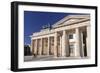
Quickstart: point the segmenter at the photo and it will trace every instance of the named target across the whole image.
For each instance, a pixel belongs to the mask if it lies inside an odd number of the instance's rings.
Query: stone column
[[[55,32],[54,41],[54,57],[57,57],[57,32]]]
[[[81,38],[81,57],[84,57],[84,48],[83,37],[83,32],[81,30],[80,38],[81,36],[80,40]]]
[[[43,38],[43,55],[45,55],[45,38]]]
[[[60,35],[60,56],[62,56],[62,37]]]
[[[47,51],[47,55],[49,55],[50,45],[50,37],[48,37],[48,46]]]
[[[44,55],[44,38],[42,38],[42,55]]]
[[[87,51],[87,56],[90,57],[90,53],[91,49],[90,51],[91,47],[91,27],[89,26],[87,26],[87,37],[86,41]]]
[[[41,37],[40,44],[39,51],[39,55],[42,55],[42,39]]]
[[[62,55],[63,57],[66,56],[66,31],[64,29],[62,37]]]
[[[36,38],[35,43],[34,55],[35,53],[37,56],[37,49],[38,43]]]
[[[79,28],[77,28],[75,29],[76,33],[76,44],[75,51],[75,55],[76,57],[80,57],[80,35]]]
[[[66,50],[65,48],[66,53],[65,51],[67,57],[71,56],[70,55],[69,48],[69,39],[68,34],[67,32],[66,36],[65,40],[66,39],[65,44]]]

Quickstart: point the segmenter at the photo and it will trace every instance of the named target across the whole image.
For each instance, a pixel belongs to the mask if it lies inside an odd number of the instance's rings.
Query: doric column
[[[54,57],[57,57],[57,32],[55,32],[54,41]]]
[[[44,38],[44,42],[43,40],[44,44],[43,50],[45,56],[46,54],[47,56],[47,47],[48,49],[47,44],[47,38]]]
[[[76,43],[75,52],[75,56],[80,57],[80,35],[79,28],[77,28],[75,29],[76,33]]]
[[[66,56],[69,57],[70,56],[69,47],[69,40],[68,33],[66,33],[65,42],[65,48],[66,46],[65,50]]]
[[[66,32],[67,31],[63,30],[62,41],[62,56],[66,56]]]
[[[91,49],[90,51],[91,47],[91,27],[89,26],[87,26],[87,37],[86,41],[87,47],[87,56],[90,57],[90,53]]]
[[[41,37],[40,44],[39,51],[39,55],[42,55],[42,44],[43,46],[42,42],[42,38]]]
[[[48,46],[47,51],[47,55],[49,55],[50,45],[50,37],[48,37]]]
[[[37,56],[37,49],[38,43],[36,38],[35,43],[35,47],[34,52]]]
[[[60,35],[60,56],[62,56],[62,37]]]
[[[43,52],[42,50],[43,54],[44,55],[46,50],[45,49],[45,38],[43,38]]]
[[[81,34],[80,38],[81,36],[80,40],[81,39],[80,43],[81,41],[81,57],[84,57],[84,48],[83,37],[83,32],[79,33]]]
[[[42,55],[44,55],[44,38],[42,38]]]

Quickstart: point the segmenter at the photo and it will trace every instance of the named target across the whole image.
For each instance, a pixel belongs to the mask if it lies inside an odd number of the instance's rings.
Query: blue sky
[[[76,14],[74,13],[60,13],[56,12],[58,13],[54,12],[43,12],[29,11],[24,11],[24,44],[30,44],[31,42],[31,38],[29,36],[33,34],[31,33],[37,32],[41,30],[43,25],[47,25],[48,24],[52,25],[66,16],[69,15]]]

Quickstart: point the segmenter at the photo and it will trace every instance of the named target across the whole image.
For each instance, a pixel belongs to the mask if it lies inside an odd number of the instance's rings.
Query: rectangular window
[[[70,34],[69,37],[69,39],[73,39],[73,34]]]

